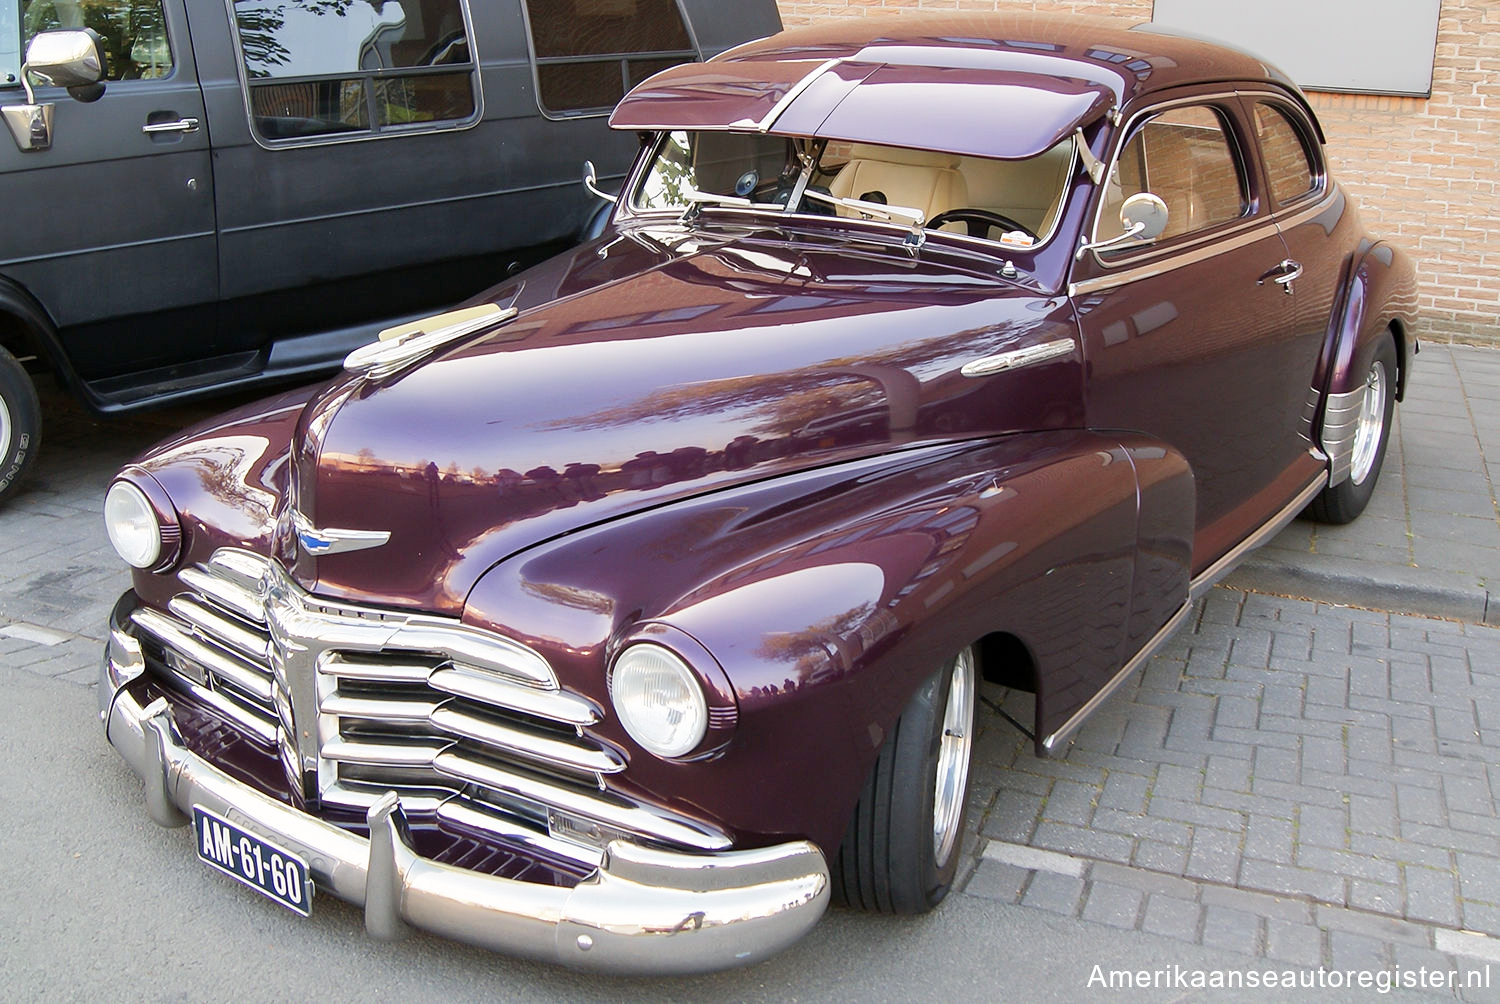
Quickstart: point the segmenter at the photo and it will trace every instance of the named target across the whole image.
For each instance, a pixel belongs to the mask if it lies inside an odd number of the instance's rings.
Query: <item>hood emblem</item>
[[[389,540],[390,531],[380,530],[357,530],[353,529],[317,528],[300,512],[293,511],[292,520],[298,542],[310,556],[317,556],[357,551],[381,546]]]

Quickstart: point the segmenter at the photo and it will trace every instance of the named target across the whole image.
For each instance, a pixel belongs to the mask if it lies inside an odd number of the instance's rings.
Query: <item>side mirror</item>
[[[1107,249],[1127,244],[1147,244],[1159,238],[1166,228],[1169,217],[1168,208],[1162,199],[1150,192],[1141,192],[1128,197],[1121,206],[1120,219],[1124,232],[1107,240],[1091,243],[1086,241],[1081,244],[1075,255],[1075,260],[1081,260],[1087,252]]]
[[[34,37],[28,46],[21,72],[21,80],[26,93],[26,102],[4,106],[0,111],[19,149],[24,152],[36,152],[50,149],[54,107],[51,103],[37,104],[29,75],[34,74],[46,84],[67,88],[71,96],[80,101],[93,102],[103,95],[107,61],[102,37],[91,29],[67,29],[42,32]]]
[[[1165,230],[1170,216],[1164,200],[1149,192],[1142,192],[1131,196],[1125,200],[1120,211],[1120,220],[1127,233],[1133,233],[1137,240],[1144,242],[1157,240]]]
[[[92,28],[45,31],[35,36],[27,48],[25,69],[47,84],[66,88],[90,90],[104,79],[107,69],[107,59],[102,38]]]
[[[583,164],[583,185],[591,194],[612,204],[617,204],[618,196],[607,193],[598,188],[596,170],[592,160],[585,160]]]

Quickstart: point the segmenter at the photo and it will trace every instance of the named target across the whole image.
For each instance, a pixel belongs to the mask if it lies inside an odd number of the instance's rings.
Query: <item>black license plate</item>
[[[278,903],[303,916],[310,916],[314,889],[306,862],[296,855],[199,806],[193,806],[193,820],[197,853],[203,862],[249,886]]]

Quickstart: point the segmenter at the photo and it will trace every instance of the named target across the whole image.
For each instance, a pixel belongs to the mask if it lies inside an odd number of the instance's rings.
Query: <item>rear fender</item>
[[[1397,390],[1399,399],[1404,398],[1410,359],[1415,352],[1417,290],[1414,267],[1406,254],[1393,246],[1382,242],[1362,247],[1351,268],[1340,299],[1340,307],[1331,320],[1319,385],[1325,393],[1347,392],[1363,380],[1364,370],[1358,365],[1361,357],[1370,355],[1372,341],[1389,328],[1395,332],[1400,377]]]
[[[1352,397],[1363,384],[1380,337],[1389,330],[1394,338],[1397,357],[1396,398],[1403,401],[1417,348],[1416,329],[1417,285],[1411,259],[1392,245],[1381,242],[1363,248],[1352,267],[1341,300],[1341,307],[1332,320],[1320,384],[1322,391],[1315,423],[1319,445],[1330,455],[1331,484],[1339,484],[1347,475],[1352,433],[1346,420]]]

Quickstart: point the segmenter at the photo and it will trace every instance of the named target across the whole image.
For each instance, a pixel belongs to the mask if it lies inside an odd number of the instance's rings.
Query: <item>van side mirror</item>
[[[46,31],[35,36],[27,48],[25,69],[45,83],[69,89],[70,93],[82,100],[96,100],[95,87],[103,81],[107,72],[107,58],[102,37],[90,28]],[[84,95],[74,94],[75,90],[84,91]]]
[[[50,149],[54,107],[51,103],[37,104],[30,80],[32,73],[44,84],[66,88],[72,97],[83,102],[95,101],[104,94],[104,79],[107,74],[107,58],[102,38],[92,28],[45,31],[35,36],[27,47],[26,60],[22,67],[21,78],[26,94],[26,103],[3,106],[0,111],[19,149],[24,152],[36,152]]]

